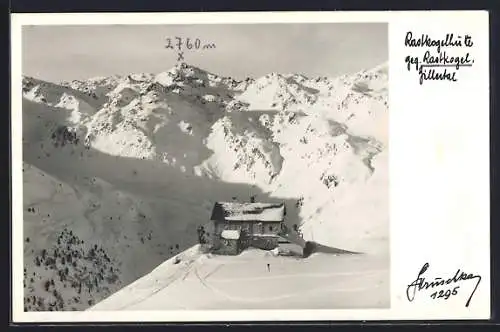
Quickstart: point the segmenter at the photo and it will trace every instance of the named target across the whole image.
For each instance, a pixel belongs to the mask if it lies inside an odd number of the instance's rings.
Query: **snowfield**
[[[389,307],[389,283],[386,263],[379,258],[371,257],[336,256],[325,254],[315,254],[306,259],[274,256],[269,252],[265,252],[255,249],[244,252],[237,257],[213,256],[197,253],[197,246],[182,255],[182,261],[175,265],[172,259],[164,263],[144,277],[89,309],[94,311],[117,310],[193,310],[216,309],[222,310],[241,309],[334,309],[379,308]],[[270,270],[266,270],[269,262]]]
[[[388,117],[387,65],[336,78],[310,78],[296,74],[275,74],[238,81],[216,75],[190,65],[181,64],[163,73],[146,73],[97,78],[55,84],[23,76],[23,139],[25,311],[150,309],[269,308],[354,308],[388,307],[389,302]],[[215,202],[249,202],[252,196],[258,202],[286,203],[288,226],[297,225],[306,240],[315,242],[327,248],[304,259],[276,256],[271,251],[251,250],[234,257],[213,256],[200,253],[196,246],[198,226],[207,224]],[[357,255],[338,254],[344,250],[361,253]]]

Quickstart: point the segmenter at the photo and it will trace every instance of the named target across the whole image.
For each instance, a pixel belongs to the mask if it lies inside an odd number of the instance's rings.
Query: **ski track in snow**
[[[221,300],[226,303],[225,306],[229,306],[228,300],[236,308],[245,303],[250,304],[269,303],[283,300],[307,298],[307,296],[342,294],[374,292],[379,286],[355,281],[359,279],[364,280],[377,276],[384,278],[388,270],[383,269],[370,269],[362,271],[315,273],[287,273],[276,275],[271,275],[248,277],[222,278],[216,276],[226,267],[231,269],[231,265],[219,263],[214,267],[207,266],[199,260],[191,261],[186,268],[180,268],[174,273],[164,279],[170,281],[162,286],[150,289],[147,295],[136,301],[128,303],[120,307],[121,310],[145,310],[154,308],[154,303],[160,300],[159,296],[168,298],[168,287],[180,287],[195,288],[195,283],[199,283],[209,294],[200,294],[204,299],[211,298],[215,301]],[[286,293],[277,295],[269,294],[261,294],[257,296],[248,296],[238,295],[237,288],[229,287],[230,284],[242,282],[247,285],[257,285],[263,282],[280,279],[284,282],[293,278],[307,280],[310,284],[303,290],[291,289],[287,290],[281,289]],[[196,304],[181,303],[184,299],[176,299],[174,308],[189,309],[197,309]],[[313,278],[328,278],[328,283],[317,283]],[[210,271],[203,277],[200,268],[208,267]],[[100,304],[94,310],[100,310]],[[117,297],[114,301],[120,301]],[[262,273],[268,275],[267,271]],[[170,267],[175,269],[175,265]],[[339,278],[339,281],[334,281]]]
[[[186,268],[182,270],[176,271],[170,275],[162,279],[161,286],[151,291],[145,296],[141,298],[137,299],[130,303],[128,303],[118,308],[117,310],[124,310],[132,306],[137,305],[145,301],[152,296],[160,292],[172,284],[180,279],[184,280],[190,273],[193,266],[191,262]]]
[[[360,272],[348,272],[340,273],[342,272],[330,273],[313,273],[291,274],[283,274],[272,276],[253,277],[241,278],[228,278],[212,279],[211,282],[219,283],[220,282],[233,282],[248,281],[265,280],[280,279],[303,278],[305,277],[310,278],[320,278],[340,276],[356,276],[360,275],[364,276],[373,275],[384,271],[386,270],[379,269],[377,270],[366,271]],[[206,277],[203,278],[205,281]]]
[[[324,292],[324,293],[333,292],[359,292],[366,291],[374,286],[369,286],[353,288],[345,288],[340,285],[336,285],[330,288],[326,288],[322,285],[321,285],[314,289],[306,291],[290,292],[285,295],[276,296],[268,297],[257,297],[253,298],[249,297],[240,297],[231,295],[224,291],[219,288],[214,287],[199,276],[198,272],[195,268],[195,275],[203,285],[215,294],[220,295],[232,301],[237,302],[250,302],[259,303],[273,301],[277,301],[295,297],[302,297],[309,294],[319,293]],[[245,280],[247,281],[269,279],[269,278],[264,277],[262,278],[251,278]],[[330,274],[330,277],[337,275],[335,274]],[[301,276],[307,276],[306,274]]]

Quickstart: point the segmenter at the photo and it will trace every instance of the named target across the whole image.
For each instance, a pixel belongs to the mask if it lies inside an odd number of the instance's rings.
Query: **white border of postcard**
[[[370,320],[488,319],[490,315],[490,239],[489,148],[489,17],[486,11],[427,12],[294,12],[216,13],[12,14],[12,192],[13,318],[15,322],[118,322],[243,321]],[[352,22],[385,22],[389,24],[390,170],[391,307],[387,309],[365,310],[272,310],[193,311],[23,312],[23,239],[22,193],[21,38],[21,26],[26,25],[169,24],[222,24],[299,23]],[[409,56],[423,56],[427,48],[405,46],[405,36],[409,30],[416,36],[427,34],[433,38],[442,38],[448,33],[471,36],[475,45],[465,49],[451,47],[449,52],[459,55],[468,51],[475,61],[473,67],[457,70],[458,81],[429,81],[419,84],[418,72],[408,68],[405,60]],[[425,262],[429,263],[428,278],[452,278],[457,270],[472,276],[480,275],[482,279],[468,308],[464,305],[475,284],[474,280],[461,280],[465,292],[453,301],[433,300],[428,296],[418,293],[413,301],[408,301],[407,291]]]

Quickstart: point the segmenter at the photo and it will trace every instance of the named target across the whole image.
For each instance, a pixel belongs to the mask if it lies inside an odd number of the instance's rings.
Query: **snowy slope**
[[[337,309],[380,308],[389,307],[389,283],[386,263],[379,258],[344,256],[334,256],[326,254],[315,254],[307,259],[274,256],[270,253],[257,250],[249,250],[236,257],[201,255],[196,246],[181,255],[181,262],[175,265],[173,260],[166,261],[149,274],[89,309],[95,311],[118,310],[193,310],[216,309],[222,310],[243,309]],[[266,270],[269,262],[270,270]]]
[[[28,164],[24,164],[24,204],[25,208],[24,221],[26,283],[25,297],[35,296],[41,299],[43,304],[34,305],[31,301],[32,308],[49,310],[49,299],[41,287],[49,279],[55,280],[55,288],[62,296],[60,309],[82,309],[108,295],[139,277],[162,261],[166,257],[181,250],[169,247],[180,244],[182,240],[168,234],[168,230],[156,223],[157,218],[150,211],[149,206],[140,199],[97,178],[92,178],[82,174],[80,178],[60,180]],[[92,249],[101,253],[104,257],[100,258]],[[67,268],[65,277],[59,274]],[[43,256],[50,256],[55,260],[47,259]]]
[[[283,75],[275,73],[259,78],[236,81],[184,64],[161,73],[147,73],[97,78],[55,84],[28,77],[23,77],[23,136],[25,232],[25,303],[27,310],[80,310],[88,307],[133,281],[148,282],[151,270],[195,244],[197,227],[207,223],[215,201],[248,200],[253,196],[259,201],[284,202],[287,206],[287,223],[299,225],[305,238],[327,246],[365,253],[352,261],[346,258],[321,254],[310,256],[312,267],[335,264],[335,268],[320,273],[350,273],[359,267],[381,270],[378,279],[384,279],[388,272],[388,155],[387,64],[351,75],[335,78],[310,78],[296,74]],[[300,270],[298,262],[275,256],[286,276]],[[85,257],[81,266],[70,266],[59,257],[63,249],[76,256]],[[225,258],[207,258],[202,255],[193,259],[200,271]],[[37,265],[36,259],[44,250],[54,256],[57,247],[56,261]],[[253,252],[242,255],[260,267],[261,253]],[[89,252],[95,245],[104,258],[89,257]],[[46,296],[45,281],[54,278],[54,285],[49,285],[52,298]],[[78,293],[81,279],[93,286]],[[239,266],[224,262],[228,275]],[[83,267],[92,273],[73,280]],[[373,305],[387,302],[374,294]],[[44,297],[54,305],[38,303]],[[368,284],[379,281],[361,278]],[[172,274],[183,264],[175,265]],[[349,305],[364,305],[355,301]]]

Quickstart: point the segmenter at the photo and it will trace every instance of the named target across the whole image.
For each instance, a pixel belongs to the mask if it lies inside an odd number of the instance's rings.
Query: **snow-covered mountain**
[[[284,201],[287,205],[287,223],[300,225],[304,238],[326,245],[384,258],[381,269],[388,272],[388,79],[387,64],[351,75],[334,78],[308,78],[303,75],[274,73],[258,78],[240,81],[220,76],[182,63],[163,73],[105,77],[57,84],[23,76],[23,129],[25,310],[78,310],[85,309],[148,273],[165,261],[192,247],[196,241],[196,228],[208,221],[214,201],[249,200],[253,196],[260,201]]]

